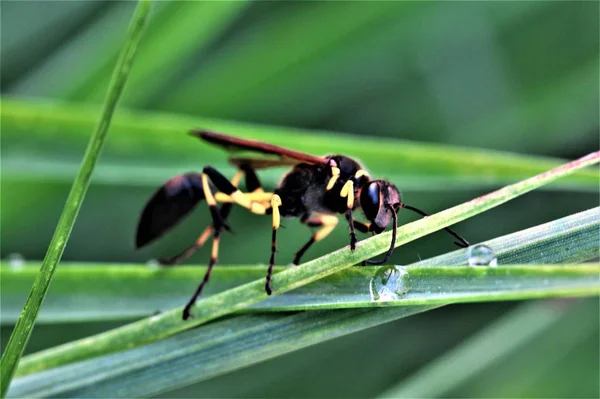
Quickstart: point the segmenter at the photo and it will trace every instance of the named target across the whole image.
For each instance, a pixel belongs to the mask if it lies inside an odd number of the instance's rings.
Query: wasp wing
[[[241,157],[231,156],[233,157],[229,157],[229,162],[239,168],[244,169],[245,167],[249,167],[255,170],[267,169],[277,167],[289,166],[293,166],[299,163],[297,160],[291,159],[277,159],[263,158]]]
[[[192,130],[191,134],[208,142],[222,147],[228,151],[250,151],[279,157],[278,160],[243,158],[233,157],[229,160],[234,164],[238,165],[244,162],[257,168],[261,169],[278,166],[287,166],[299,163],[317,164],[321,164],[325,163],[325,158],[312,155],[258,141],[234,137],[214,132],[199,130]]]

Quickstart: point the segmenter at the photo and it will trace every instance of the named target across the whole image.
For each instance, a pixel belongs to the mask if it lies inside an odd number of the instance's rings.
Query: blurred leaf
[[[164,114],[118,111],[112,126],[114,133],[107,141],[102,163],[94,177],[96,183],[155,186],[176,174],[210,164],[232,175],[233,169],[227,162],[223,152],[202,145],[186,134],[191,128],[200,127],[272,143],[313,154],[339,153],[358,157],[374,175],[398,182],[401,189],[437,190],[479,187],[492,187],[538,173],[558,165],[562,161],[554,159],[440,145],[415,143],[406,141],[327,134],[296,129],[271,127]],[[35,103],[4,99],[0,102],[3,127],[3,155],[2,160],[3,180],[38,178],[54,181],[70,180],[76,171],[76,159],[85,138],[82,133],[91,128],[97,116],[97,108],[53,102]],[[597,192],[598,169],[581,171],[548,187]],[[276,185],[281,172],[272,170],[265,172],[263,180],[268,187]],[[61,147],[60,154],[50,149]]]
[[[64,263],[57,272],[49,295],[37,321],[53,323],[124,318],[150,315],[154,312],[176,307],[184,303],[195,285],[203,276],[206,269],[197,267],[153,270],[150,266]],[[440,269],[438,265],[465,265],[467,261],[467,250],[461,249],[453,252],[406,266],[410,279],[416,278],[419,283],[411,286],[408,294],[385,305],[404,305],[416,300],[430,301],[435,298],[447,302],[479,300],[491,293],[497,293],[493,300],[501,300],[516,294],[523,298],[528,287],[541,289],[530,294],[554,296],[558,287],[584,281],[591,272],[590,288],[599,282],[594,280],[597,270],[593,268],[564,269],[541,266],[516,269],[512,266],[495,269]],[[599,256],[598,243],[600,239],[600,207],[583,212],[483,243],[494,249],[499,265],[535,263],[574,263],[587,261]],[[308,285],[252,305],[248,311],[297,310],[323,308],[378,306],[384,304],[372,302],[369,290],[371,279],[379,267],[354,267],[324,278]],[[1,263],[2,324],[12,324],[16,321],[27,291],[37,271],[37,265],[29,263],[24,267]],[[263,277],[266,268],[262,266],[220,266],[213,273],[204,293],[205,297]],[[462,296],[467,292],[472,292],[469,297]],[[277,272],[285,269],[278,266]],[[423,296],[424,291],[432,294]]]
[[[546,304],[554,310],[564,314],[553,327],[538,336],[526,345],[521,346],[509,356],[498,357],[496,361],[481,369],[469,379],[447,391],[445,397],[478,397],[497,398],[522,397],[597,397],[600,386],[598,341],[599,335],[599,303],[597,298],[584,301],[556,301]],[[495,343],[504,346],[510,346],[509,342],[513,339],[519,341],[520,330]],[[534,322],[529,320],[521,325],[522,330],[527,330],[526,323]],[[583,351],[588,356],[577,356]],[[461,366],[457,363],[454,372]]]
[[[172,79],[180,68],[182,64],[186,64],[192,56],[199,56],[222,32],[248,3],[244,1],[228,1],[216,2],[166,2],[159,5],[163,8],[157,18],[153,18],[153,23],[139,49],[138,61],[131,71],[131,83],[124,95],[123,102],[126,106],[138,105],[142,104],[158,92],[165,85],[173,85]],[[105,68],[102,73],[91,76],[86,83],[73,91],[69,98],[96,102],[102,95],[102,84],[108,80],[110,70]]]
[[[414,6],[410,3],[382,2],[368,4],[357,2],[343,4],[331,2],[319,2],[317,3],[298,3],[295,8],[279,13],[265,13],[262,22],[242,31],[236,39],[222,45],[219,52],[210,59],[202,69],[162,99],[161,107],[190,113],[199,110],[206,114],[222,117],[236,117],[238,107],[242,107],[281,74],[286,74],[289,68],[300,68],[318,59],[355,38],[363,35],[384,22],[392,20]],[[270,6],[265,3],[257,7],[268,10]],[[210,95],[197,95],[200,93],[210,93]]]
[[[195,317],[184,322],[181,321],[181,308],[159,314],[102,334],[55,348],[51,351],[30,357],[29,365],[22,367],[21,373],[29,373],[63,364],[154,342],[176,333],[181,332],[228,314],[238,311],[265,299],[264,286],[264,278],[201,300],[193,306],[191,310]],[[600,151],[539,175],[509,186],[449,209],[399,228],[395,245],[399,246],[407,242],[463,220],[508,201],[562,176],[566,175],[586,166],[597,163],[600,159]],[[348,268],[353,265],[387,250],[393,232],[387,232],[360,242],[355,251],[350,252],[345,248],[299,266],[278,273],[273,276],[273,287],[277,295],[286,292]]]
[[[131,21],[128,33],[119,60],[115,66],[111,82],[108,88],[106,98],[100,119],[94,129],[80,167],[68,197],[48,250],[31,289],[30,294],[2,356],[0,365],[1,381],[1,397],[5,396],[15,371],[31,333],[38,313],[53,276],[54,272],[63,252],[90,182],[94,167],[100,155],[111,121],[113,114],[126,82],[133,60],[136,48],[141,38],[151,6],[151,0],[140,0]]]
[[[31,3],[23,2],[4,2],[2,9],[2,40],[1,57],[2,72],[1,81],[2,91],[11,91],[16,82],[50,57],[73,35],[94,19],[95,15],[108,6],[100,2],[71,2],[39,2],[35,4],[35,12],[32,12]]]
[[[118,58],[122,42],[122,37],[126,34],[130,15],[134,12],[135,2],[109,2],[104,4],[93,14],[88,17],[85,22],[41,62],[35,63],[35,68],[28,68],[21,78],[9,87],[8,93],[22,97],[32,97],[69,98],[69,93],[88,82],[97,78],[101,70],[107,77],[101,81],[101,95],[95,103],[102,104],[102,97],[109,82],[113,68]],[[64,4],[87,4],[81,1],[71,1]],[[37,37],[53,37],[53,33]],[[101,2],[93,2],[90,4],[98,4]],[[57,2],[48,2],[53,5]],[[39,50],[35,45],[33,49]]]
[[[591,131],[598,130],[597,117],[599,104],[597,98],[589,88],[597,84],[599,63],[596,57],[562,75],[551,85],[544,86],[505,107],[499,112],[476,119],[469,123],[459,134],[473,137],[474,145],[483,145],[487,139],[477,132],[485,131],[487,136],[495,137],[495,146],[502,148],[519,147],[526,151],[549,152],[558,147],[569,148],[578,144],[573,142],[576,137],[584,137]],[[532,125],[536,127],[536,132],[543,133],[545,139],[540,141],[537,134],[527,134]],[[573,131],[573,135],[564,133]],[[509,131],[513,134],[504,134]]]
[[[176,9],[160,26],[141,46],[139,56],[139,61],[132,71],[131,83],[128,87],[123,100],[125,105],[130,106],[143,104],[158,93],[164,86],[172,86],[172,80],[181,68],[182,64],[186,64],[192,56],[197,57],[203,53],[247,6],[250,2],[244,1],[210,1],[206,2],[176,2],[172,4]]]
[[[460,345],[419,370],[415,374],[404,380],[398,385],[381,394],[380,398],[388,398],[445,397],[447,392],[474,378],[484,370],[500,360],[513,355],[518,355],[518,351],[529,345],[535,345],[534,341],[547,332],[558,322],[567,317],[571,307],[566,304],[561,305],[545,302],[535,302],[526,305],[522,305],[488,326],[482,331],[467,339]],[[498,392],[488,392],[484,397],[496,397]],[[517,389],[512,391],[514,395],[518,395],[521,390]],[[589,322],[586,327],[593,327]],[[505,397],[513,397],[509,394]]]

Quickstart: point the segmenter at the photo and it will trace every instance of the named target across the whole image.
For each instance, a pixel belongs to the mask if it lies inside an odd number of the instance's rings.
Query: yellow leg
[[[281,198],[276,194],[274,194],[271,199],[272,215],[272,240],[271,255],[268,269],[267,273],[265,286],[265,290],[268,295],[271,295],[272,291],[271,285],[272,273],[275,261],[275,256],[277,249],[276,237],[276,233],[280,225],[280,215],[279,208],[282,204]]]
[[[315,242],[323,239],[326,237],[334,230],[338,223],[338,217],[331,215],[323,215],[319,217],[319,219],[322,225],[321,229],[320,229],[314,234],[314,238]]]
[[[266,202],[270,202],[273,196],[273,193],[261,191],[255,190],[254,192],[250,193],[242,193],[246,200],[253,202],[258,202],[262,203]],[[217,202],[229,203],[233,202],[237,202],[236,199],[231,196],[221,192],[217,192],[214,196]]]
[[[208,178],[206,174],[202,174],[202,184],[205,197],[208,205],[211,206],[216,206],[216,201],[213,195],[208,182]]]
[[[278,229],[280,225],[280,215],[279,208],[282,204],[281,198],[277,195],[273,194],[271,199],[272,213],[272,221],[273,221],[272,225],[273,229]]]
[[[231,180],[231,184],[236,187],[238,186],[240,181],[244,174],[245,173],[241,170],[237,170],[235,174]]]
[[[300,259],[304,254],[314,243],[323,239],[329,235],[334,229],[338,223],[338,217],[331,215],[318,215],[310,218],[304,223],[310,227],[322,227],[313,234],[309,240],[296,254],[293,263],[296,265],[300,264]]]
[[[208,225],[203,231],[197,239],[194,244],[187,248],[183,251],[177,255],[170,258],[162,258],[160,261],[161,265],[166,266],[172,266],[177,264],[185,260],[195,253],[198,249],[202,247],[211,236],[214,232],[214,228],[212,225]],[[240,181],[244,174],[243,170],[238,170],[231,180],[231,184],[236,187],[237,187]]]

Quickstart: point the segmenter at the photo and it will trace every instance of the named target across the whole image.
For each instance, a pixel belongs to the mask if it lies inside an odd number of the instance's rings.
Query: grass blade
[[[151,5],[151,1],[141,0],[133,17],[125,46],[114,72],[100,120],[95,129],[90,140],[78,173],[68,197],[60,219],[46,255],[32,288],[28,299],[8,343],[1,360],[1,395],[4,397],[30,335],[38,313],[54,273],[55,268],[61,257],[89,184],[93,170],[102,149],[115,108],[121,95],[131,67],[136,48],[140,40]]]
[[[137,397],[154,395],[230,372],[256,363],[338,337],[425,311],[432,310],[436,306],[410,306],[400,308],[354,309],[275,314],[244,315],[181,333],[150,345],[62,366],[16,379],[10,395],[14,397],[40,396],[49,397]],[[530,318],[520,315],[521,331],[518,338],[500,345],[481,366],[485,366],[552,325],[567,307],[543,307],[547,310],[540,316]],[[459,360],[463,362],[472,359],[473,353],[461,347]],[[474,343],[479,362],[482,347],[489,345],[489,338],[481,342]],[[465,365],[464,379],[476,372],[478,368]],[[507,328],[502,328],[503,332],[508,333]],[[452,388],[441,385],[441,389]],[[540,306],[536,301],[533,307]],[[526,312],[529,317],[532,312]]]
[[[435,266],[408,265],[402,268],[393,266],[352,268],[324,278],[309,285],[255,304],[240,312],[280,312],[306,310],[324,310],[367,307],[425,305],[437,304],[531,299],[540,298],[589,296],[600,294],[599,266],[570,264],[560,265],[517,265],[511,264],[494,268],[461,266],[450,267],[445,263]],[[120,319],[129,319],[176,307],[186,302],[189,290],[181,289],[187,284],[194,284],[202,278],[203,270],[184,270],[173,278],[166,275],[161,278],[141,267],[113,266],[71,266],[64,269],[63,280],[55,283],[61,291],[71,288],[72,293],[60,295],[45,314],[45,320],[52,323]],[[214,276],[217,288],[228,289],[264,277],[264,267],[229,267]],[[373,285],[385,272],[397,276],[401,273],[408,273],[404,280],[408,294],[379,299],[377,293],[372,292]],[[3,299],[3,325],[15,321],[18,308],[9,296]],[[19,273],[33,274],[36,269],[32,266],[13,273],[4,265],[3,274],[10,276],[4,284],[9,287],[16,280],[20,282],[17,287],[26,285],[14,277]],[[394,281],[379,289],[395,288],[400,282]]]
[[[51,352],[41,353],[31,358],[34,364],[47,368],[157,341],[178,332],[184,331],[217,318],[243,309],[266,298],[264,291],[264,278],[204,299],[200,300],[192,310],[196,317],[185,322],[181,321],[182,307],[98,335],[55,348]],[[581,168],[597,163],[600,159],[600,152],[596,152],[544,173],[514,184],[418,221],[403,226],[398,229],[396,244],[398,246],[490,209]],[[290,268],[274,275],[273,287],[277,295],[310,283],[345,269],[386,250],[392,233],[389,232],[361,241],[354,252],[344,248],[295,268]],[[26,372],[37,371],[29,368]]]
[[[10,397],[146,397],[202,380],[317,343],[425,311],[434,307],[421,306],[395,309],[359,309],[332,311],[304,312],[298,314],[268,315],[246,315],[215,323],[199,329],[190,330],[154,344],[127,351],[56,368],[48,371],[17,379],[10,393]],[[225,350],[229,355],[223,356]]]
[[[192,141],[186,133],[191,127],[202,127],[289,147],[313,154],[341,153],[357,157],[375,174],[394,181],[402,181],[402,189],[436,190],[479,187],[495,187],[522,179],[555,167],[565,161],[550,158],[526,156],[515,154],[381,138],[373,139],[327,132],[314,132],[298,129],[247,124],[179,115],[120,111],[115,117],[111,128],[115,134],[107,141],[103,161],[94,177],[94,183],[105,184],[155,186],[176,174],[210,164],[226,173],[234,173],[222,151]],[[3,124],[3,180],[42,179],[56,181],[71,180],[76,170],[76,162],[67,152],[47,154],[40,143],[48,142],[66,149],[83,147],[82,132],[93,127],[97,112],[95,107],[57,102],[27,102],[4,98],[1,102],[0,113]],[[546,187],[597,192],[598,170],[583,170]],[[266,186],[275,186],[280,178],[279,171],[273,170],[260,175]],[[23,138],[35,135],[35,143]],[[330,140],[333,134],[337,140]]]
[[[49,322],[53,323],[128,318],[148,316],[154,312],[176,307],[185,302],[195,282],[200,281],[205,271],[205,267],[181,267],[167,270],[153,269],[146,266],[125,265],[63,264],[54,277],[52,289],[38,318],[38,322]],[[541,264],[579,263],[598,257],[598,243],[600,239],[600,206],[586,211],[488,241],[483,243],[494,249],[500,265],[535,263]],[[363,268],[353,267],[292,291],[252,305],[247,311],[298,310],[316,308],[333,308],[355,306],[369,306],[371,299],[366,289],[377,268]],[[33,281],[38,266],[32,263],[20,269],[3,262],[0,266],[2,299],[2,324],[14,324],[24,301],[23,294]],[[224,266],[216,269],[206,290],[206,297],[263,277],[265,273],[265,266]],[[420,270],[421,275],[428,275],[436,291],[438,286],[437,279],[452,278],[453,271],[440,270],[428,272],[425,268],[429,266],[450,265],[466,265],[468,251],[461,249],[456,251],[409,265],[412,270]],[[462,270],[463,275],[454,277],[468,278],[470,271]],[[520,284],[519,277],[503,276],[509,279],[513,278]],[[280,266],[276,271],[286,270]],[[106,307],[107,300],[112,304]]]

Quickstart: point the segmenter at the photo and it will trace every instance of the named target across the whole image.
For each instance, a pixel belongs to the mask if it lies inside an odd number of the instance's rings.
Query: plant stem
[[[62,255],[91,179],[92,174],[103,146],[116,106],[122,93],[130,71],[134,56],[151,8],[151,0],[140,0],[130,24],[126,43],[115,68],[100,119],[91,137],[78,173],[73,184],[54,234],[47,252],[33,285],[26,303],[8,342],[0,363],[1,389],[0,394],[4,398],[28,340],[57,265]]]

